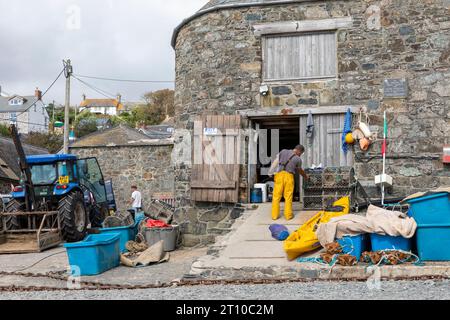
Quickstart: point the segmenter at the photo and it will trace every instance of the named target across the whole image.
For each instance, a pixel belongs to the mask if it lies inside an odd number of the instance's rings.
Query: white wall
[[[22,114],[21,115],[19,111],[15,113],[20,116],[17,117],[17,126],[19,133],[27,134],[31,132],[39,132],[44,133],[48,132],[49,116],[44,106],[42,105],[36,105],[36,112],[34,107],[31,107],[29,111]],[[10,124],[11,113],[0,113],[0,122],[6,125]]]
[[[49,116],[45,108],[42,104],[32,107],[29,111],[29,129],[28,127],[29,132],[39,132],[44,133],[48,132]]]

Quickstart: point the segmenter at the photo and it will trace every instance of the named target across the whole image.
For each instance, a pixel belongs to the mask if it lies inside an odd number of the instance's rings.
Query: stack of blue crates
[[[104,228],[100,229],[101,234],[94,234],[90,235],[83,241],[75,243],[69,243],[63,244],[67,251],[70,266],[73,275],[88,276],[97,275],[120,265],[120,254],[126,251],[126,243],[131,240],[134,240],[138,232],[139,225],[145,218],[144,213],[138,213],[135,218],[135,222],[132,226],[109,228]]]
[[[410,206],[409,215],[415,219],[418,225],[416,234],[418,255],[422,261],[450,261],[450,193],[442,192],[444,193],[437,193],[416,198],[406,201]]]

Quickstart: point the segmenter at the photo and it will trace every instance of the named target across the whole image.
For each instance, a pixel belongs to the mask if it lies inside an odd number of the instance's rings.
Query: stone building
[[[291,147],[300,141],[307,146],[304,165],[353,166],[359,180],[375,197],[380,195],[374,184],[374,176],[381,173],[381,141],[377,139],[366,153],[356,147],[346,155],[340,149],[340,133],[343,127],[344,114],[349,107],[354,114],[354,121],[368,121],[372,130],[382,136],[383,114],[386,110],[389,125],[387,159],[387,171],[395,180],[389,197],[400,197],[413,192],[450,184],[450,169],[442,163],[443,146],[450,143],[450,0],[341,0],[331,1],[307,0],[212,0],[197,13],[183,21],[174,31],[172,45],[176,53],[176,86],[175,93],[176,115],[176,145],[195,141],[186,132],[193,133],[197,117],[204,116],[198,127],[206,134],[225,127],[216,116],[240,114],[240,158],[250,159],[259,150],[266,148],[265,144],[254,136],[257,130],[279,131],[279,147]],[[188,161],[175,163],[175,187],[180,206],[179,219],[186,221],[188,238],[193,243],[210,240],[213,228],[228,218],[233,204],[227,204],[220,195],[214,199],[204,198],[206,187],[214,185],[214,177],[198,192],[199,168]],[[239,201],[246,202],[252,184],[263,178],[267,162],[258,158],[256,165],[246,160],[239,168],[238,175],[220,186],[239,189]],[[313,140],[306,139],[306,118],[312,112],[316,132]],[[206,219],[202,212],[208,212]]]
[[[120,126],[91,134],[78,140],[70,145],[70,153],[75,154],[81,158],[96,157],[100,165],[105,180],[112,179],[118,209],[123,211],[129,209],[128,201],[131,195],[130,186],[136,184],[142,194],[144,210],[149,200],[163,194],[169,194],[173,199],[174,179],[173,169],[171,162],[173,143],[170,139],[152,139],[134,129],[124,126]]]

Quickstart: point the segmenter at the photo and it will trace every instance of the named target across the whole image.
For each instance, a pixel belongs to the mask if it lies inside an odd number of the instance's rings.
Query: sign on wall
[[[387,98],[407,98],[408,96],[408,85],[407,80],[403,78],[404,79],[385,79],[384,82],[384,97]]]

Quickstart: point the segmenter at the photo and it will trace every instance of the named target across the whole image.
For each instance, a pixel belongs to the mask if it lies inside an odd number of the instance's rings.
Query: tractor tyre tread
[[[16,216],[8,216],[4,219],[6,220],[6,224],[7,230],[17,230],[21,228],[20,222],[18,217]],[[19,202],[15,199],[12,199],[6,206],[5,211],[9,213],[13,212],[17,212],[23,210],[24,204]]]
[[[84,205],[84,198],[81,192],[76,191],[68,194],[62,198],[59,202],[58,210],[60,222],[61,232],[64,240],[68,242],[77,242],[83,240],[86,235],[87,231],[87,222],[86,209]],[[85,226],[82,232],[78,231],[75,222],[74,209],[75,203],[79,201],[82,202],[84,207],[85,215]]]

